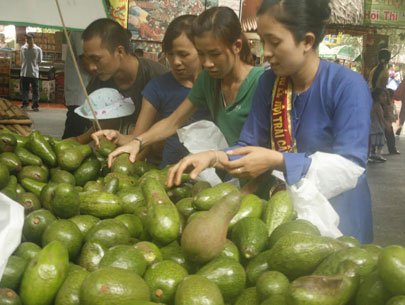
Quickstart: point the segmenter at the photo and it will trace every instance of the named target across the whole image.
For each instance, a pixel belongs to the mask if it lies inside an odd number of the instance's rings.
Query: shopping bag
[[[287,187],[292,196],[294,207],[297,213],[297,218],[307,220],[317,226],[323,236],[327,236],[336,238],[342,235],[338,228],[339,222],[339,216],[334,209],[328,200],[340,194],[356,187],[359,177],[364,173],[365,169],[351,161],[339,155],[320,152],[317,152],[310,156],[311,160],[311,164],[306,176],[297,183]],[[276,177],[280,178],[280,174]]]
[[[219,129],[213,122],[205,120],[201,120],[186,126],[182,128],[177,130],[177,132],[180,142],[186,147],[189,152],[193,154],[210,150],[221,150],[228,147],[227,141],[222,133]],[[200,173],[198,180],[204,180],[209,182],[213,186],[222,182],[216,173],[214,168],[209,168]]]
[[[22,232],[24,221],[24,208],[20,204],[16,202],[4,195],[5,194],[0,193],[0,279],[1,279],[6,265],[9,257],[19,245],[21,241]]]

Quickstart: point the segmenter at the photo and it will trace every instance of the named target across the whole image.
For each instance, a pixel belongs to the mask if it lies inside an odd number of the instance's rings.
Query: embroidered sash
[[[295,150],[296,148],[292,134],[291,114],[292,106],[292,81],[287,77],[280,77],[278,76],[275,81],[272,93],[272,105],[270,121],[271,123],[271,129],[270,140],[272,149],[281,152],[289,152]]]

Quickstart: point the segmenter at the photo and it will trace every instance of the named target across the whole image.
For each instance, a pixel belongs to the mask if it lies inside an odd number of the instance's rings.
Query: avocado
[[[2,189],[6,187],[9,182],[10,176],[9,170],[7,166],[5,164],[1,163],[0,164],[0,189]]]
[[[253,286],[255,285],[257,280],[261,274],[268,270],[269,266],[268,261],[271,254],[271,250],[267,250],[260,253],[255,257],[251,260],[248,263],[246,267],[246,271],[248,282],[249,285]]]
[[[129,244],[131,238],[130,233],[126,226],[121,222],[117,220],[113,219],[104,219],[95,224],[89,231],[85,237],[86,242],[90,241],[98,243],[108,248],[116,245],[123,244]]]
[[[360,243],[355,237],[351,236],[346,236],[344,235],[339,237],[336,239],[342,242],[348,247],[359,247],[361,246]]]
[[[86,214],[94,216],[100,218],[111,218],[120,214],[123,212],[121,199],[117,196],[113,194],[105,192],[83,192],[79,193],[80,201],[80,214]]]
[[[154,264],[147,270],[144,276],[144,279],[151,289],[151,300],[155,302],[172,303],[174,299],[176,290],[179,284],[188,274],[187,270],[179,264],[170,260],[165,260]]]
[[[49,183],[42,187],[40,193],[39,197],[42,207],[48,210],[51,210],[51,203],[53,199],[55,191],[56,188],[58,184],[54,182],[49,182]]]
[[[192,193],[192,197],[196,196],[198,193],[206,189],[211,188],[211,186],[209,182],[200,180],[201,181],[197,181],[193,186],[191,191]]]
[[[88,276],[89,272],[82,268],[80,269],[76,269],[73,271],[69,271],[68,275],[60,288],[57,293],[54,303],[54,305],[80,305],[80,288],[84,280]]]
[[[239,193],[237,187],[232,184],[224,182],[226,183],[221,183],[211,188],[205,189],[198,193],[194,198],[193,205],[196,210],[202,210],[206,211],[210,209],[214,204],[222,200],[223,197],[231,193]]]
[[[197,273],[197,274],[205,277],[217,285],[220,290],[223,297],[225,301],[232,301],[244,290],[246,281],[246,275],[243,266],[233,259],[229,258],[224,258],[220,257],[211,261],[202,267]]]
[[[116,194],[121,200],[122,202],[123,213],[133,213],[135,212],[137,207],[140,206],[145,206],[145,203],[143,194],[142,190],[140,186],[135,186],[137,187],[128,187],[118,191]]]
[[[60,241],[63,245],[68,251],[69,256],[71,260],[74,260],[78,255],[82,246],[83,241],[83,237],[80,231],[76,225],[72,222],[68,220],[62,219],[58,219],[50,224],[43,233],[42,238],[42,246],[44,247],[54,241]]]
[[[58,151],[57,156],[57,161],[60,168],[67,171],[71,172],[77,169],[82,164],[85,159],[91,155],[92,151],[91,147],[88,145],[79,145],[74,147],[68,148],[61,151]]]
[[[39,197],[42,190],[46,185],[46,183],[42,182],[29,178],[23,178],[20,182],[22,186],[26,191],[34,193],[35,195]]]
[[[0,191],[2,193],[15,201],[18,201],[17,188],[17,178],[13,175],[12,174],[9,178],[8,184]]]
[[[53,241],[41,250],[38,254],[29,264],[25,272],[21,283],[20,296],[24,305],[51,305],[59,289],[63,283],[68,273],[69,261],[68,251],[60,241]]]
[[[235,243],[243,257],[250,259],[256,256],[266,248],[268,239],[268,233],[266,225],[263,221],[255,217],[248,217],[242,219],[236,223],[231,232],[231,240]]]
[[[12,289],[6,288],[0,288],[0,304],[5,305],[22,305],[20,298]]]
[[[256,283],[256,287],[259,299],[263,301],[272,296],[277,295],[286,295],[289,289],[290,284],[288,278],[283,274],[279,272],[275,271],[266,271],[259,276]]]
[[[106,267],[110,267],[119,268],[131,271],[141,276],[146,272],[147,263],[141,251],[135,248],[131,245],[117,245],[107,250],[104,255],[99,264],[99,268]]]
[[[13,290],[18,291],[23,275],[29,261],[27,259],[17,256],[13,255],[9,257],[3,273],[2,277],[0,281],[0,288],[8,288]]]
[[[295,233],[304,233],[317,236],[321,236],[319,229],[309,221],[302,219],[296,219],[279,225],[271,234],[269,240],[269,248],[273,247],[276,242],[282,237],[288,234]]]
[[[56,218],[50,211],[43,209],[39,209],[28,214],[25,218],[23,229],[23,235],[26,240],[38,244],[36,245],[41,245],[43,232],[50,224],[56,220]]]
[[[85,269],[90,272],[92,272],[98,269],[99,267],[100,262],[108,248],[108,247],[104,246],[99,243],[90,241],[85,243],[84,244],[81,250],[80,255],[78,259],[78,264]]]
[[[76,183],[74,176],[69,172],[61,169],[55,168],[54,168],[50,170],[50,177],[51,175],[50,181],[56,183],[68,183],[74,186]]]
[[[355,300],[355,305],[376,305],[385,304],[392,295],[383,282],[380,278],[377,271],[375,271],[365,277],[363,281],[361,282],[356,295]]]
[[[41,209],[41,205],[39,199],[35,194],[28,192],[27,192],[17,196],[19,197],[18,201],[24,208],[26,216],[27,215],[33,211]]]
[[[175,262],[179,264],[185,268],[189,273],[195,273],[195,265],[192,264],[185,256],[180,246],[177,241],[175,241],[161,248],[160,247],[160,251],[164,260],[170,260]]]
[[[111,172],[114,173],[119,173],[124,174],[130,176],[134,176],[135,174],[135,164],[133,163],[129,160],[129,154],[127,153],[123,153],[118,156],[114,161],[111,167]]]
[[[239,193],[235,192],[231,192],[214,205],[210,210],[200,217],[193,219],[184,229],[181,239],[181,246],[183,251],[187,258],[194,262],[205,263],[219,255],[224,248],[228,229],[229,222],[232,219],[239,209],[241,200]]]
[[[146,222],[146,228],[152,238],[162,244],[167,244],[177,239],[180,233],[180,219],[178,211],[167,195],[164,186],[157,180],[153,178],[146,179],[142,185],[142,189],[146,203],[148,208]]]
[[[88,181],[95,180],[98,178],[101,166],[101,164],[97,159],[93,157],[90,157],[85,160],[82,163],[73,173],[74,176],[76,181],[76,185],[80,186],[84,186]]]
[[[390,298],[392,299],[389,299],[385,305],[404,305],[405,303],[405,295],[399,295],[401,296],[397,296]]]
[[[156,245],[151,242],[146,241],[142,241],[135,244],[134,247],[139,250],[143,255],[149,267],[155,263],[159,262],[163,260],[163,258],[162,254],[160,250]]]
[[[80,290],[80,305],[122,305],[138,301],[150,301],[150,289],[142,278],[132,271],[110,267],[104,267],[89,274],[85,279]]]
[[[175,203],[176,203],[182,199],[191,196],[191,191],[192,185],[188,183],[185,183],[181,185],[176,187],[172,187],[171,189],[167,190],[167,194],[171,200]]]
[[[18,178],[20,182],[25,178],[27,178],[40,182],[44,183],[48,182],[48,171],[45,167],[41,166],[27,165],[22,168],[18,175]]]
[[[218,256],[219,257],[225,257],[233,259],[238,262],[240,261],[240,257],[238,248],[237,247],[231,240],[227,239],[225,243],[224,248]]]
[[[87,233],[100,219],[96,217],[89,215],[77,215],[70,218],[68,219],[71,221],[78,227],[84,237]]]
[[[80,208],[80,201],[79,194],[73,185],[68,183],[59,183],[56,187],[54,193],[53,199],[51,201],[51,210],[54,214],[56,216],[60,218],[69,218],[79,214]]]
[[[30,260],[37,256],[41,249],[37,244],[30,242],[22,242],[15,251],[13,255],[21,257],[29,261]]]
[[[115,150],[117,146],[116,144],[108,140],[104,137],[102,137],[99,141],[99,145],[96,150],[99,155],[105,158],[107,158],[109,154]]]
[[[175,297],[175,305],[200,305],[202,304],[207,305],[224,305],[223,298],[219,289],[217,285],[204,277],[199,275],[190,275],[185,278],[179,285],[176,292]]]
[[[237,299],[234,305],[259,305],[260,300],[255,287],[251,287],[246,289],[245,289]]]
[[[37,131],[33,131],[30,135],[28,141],[26,145],[27,150],[28,149],[34,154],[40,157],[47,165],[51,167],[55,167],[57,163],[56,157],[55,153],[50,145],[41,133]]]
[[[143,229],[143,224],[140,218],[137,216],[133,214],[122,214],[115,217],[115,219],[120,221],[126,226],[130,233],[132,238],[139,238],[142,236],[144,228]]]
[[[322,261],[328,256],[334,252],[343,248],[343,244],[336,240],[328,237],[324,237],[301,233],[293,233],[281,237],[276,243],[271,250],[268,262],[269,266],[269,270],[279,271],[286,275],[291,280],[298,278],[298,277],[311,274]]]
[[[357,247],[351,248],[345,248],[333,253],[326,258],[322,262],[316,269],[313,274],[320,275],[334,275],[338,274],[341,263],[345,261],[349,261],[353,262],[356,266],[356,271],[359,276],[363,277],[371,272],[376,269],[377,262],[372,255],[365,250]]]
[[[19,172],[22,168],[22,163],[20,159],[15,153],[11,152],[4,152],[0,154],[0,163],[2,163],[8,167],[9,171],[9,172],[14,174]]]
[[[104,182],[92,181],[87,181],[83,187],[83,192],[100,192],[104,191]]]
[[[14,151],[17,145],[17,141],[15,136],[13,134],[9,133],[1,132],[0,135],[0,153],[6,152],[10,152]]]
[[[384,248],[381,253],[378,261],[378,265],[379,275],[384,284],[390,292],[396,295],[405,295],[405,248],[397,245],[392,245]]]
[[[137,187],[139,184],[139,180],[137,177],[133,176],[128,176],[128,175],[116,172],[112,173],[108,173],[105,177],[105,183],[108,183],[110,179],[118,178],[119,182],[119,190],[124,190],[130,187]]]
[[[305,276],[298,278],[291,283],[289,291],[287,295],[287,304],[292,305],[310,304],[311,305],[337,305],[346,304],[355,294],[357,287],[357,283],[355,278],[351,278],[344,275],[328,276],[323,276],[312,275],[308,276]]]
[[[23,166],[30,165],[41,166],[43,163],[41,158],[36,155],[32,153],[28,150],[26,148],[17,146],[14,152],[21,161]]]
[[[290,195],[287,191],[282,190],[272,195],[268,202],[263,215],[263,219],[268,229],[268,236],[270,236],[277,227],[283,223],[293,220],[294,211],[292,199]]]
[[[263,204],[261,199],[257,196],[253,194],[250,194],[242,196],[241,206],[238,212],[233,218],[230,223],[229,226],[230,229],[239,221],[244,218],[248,217],[261,218],[263,209]]]
[[[187,197],[180,200],[176,203],[176,207],[180,214],[186,218],[187,218],[196,211],[194,210],[193,205],[193,198],[191,197]]]

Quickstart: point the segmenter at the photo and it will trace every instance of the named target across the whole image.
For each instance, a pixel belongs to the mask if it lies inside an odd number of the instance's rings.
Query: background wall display
[[[185,14],[199,14],[209,7],[218,5],[218,0],[213,0],[209,1],[205,0],[196,0],[192,1],[188,0],[160,0],[162,1],[144,0],[140,1],[136,0],[130,0],[128,4],[128,29],[132,32],[134,40],[145,40],[159,42],[162,40],[166,29],[169,23],[176,17]]]
[[[128,0],[109,0],[109,12],[111,17],[118,22],[122,26],[127,29],[128,15]]]

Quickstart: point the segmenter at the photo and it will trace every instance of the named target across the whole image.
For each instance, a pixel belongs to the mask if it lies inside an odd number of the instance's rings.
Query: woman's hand
[[[208,151],[190,155],[185,157],[181,160],[169,170],[166,182],[166,184],[169,188],[175,185],[181,185],[181,177],[184,171],[189,167],[193,167],[193,169],[190,173],[190,179],[196,179],[199,174],[204,170],[209,167],[214,167],[218,165],[227,159],[227,157],[223,151]]]
[[[139,153],[140,149],[140,142],[136,140],[132,140],[134,141],[131,141],[127,144],[119,147],[112,152],[108,155],[108,167],[111,167],[113,162],[116,157],[123,153],[128,153],[130,162],[135,162],[137,154]]]
[[[251,146],[246,146],[248,147],[243,147],[232,150],[226,152],[228,156],[235,156],[242,155],[242,158],[232,161],[228,161],[222,162],[224,169],[228,171],[231,175],[239,177],[244,177],[255,178],[259,176],[267,171],[271,171],[275,169],[283,171],[284,169],[284,158],[282,153],[269,149],[261,147]]]
[[[95,143],[95,144],[98,148],[100,142],[100,138],[104,137],[108,140],[120,146],[125,144],[127,143],[123,143],[124,138],[126,137],[119,132],[120,131],[109,129],[103,129],[105,130],[100,130],[95,132],[91,134],[91,137]]]

